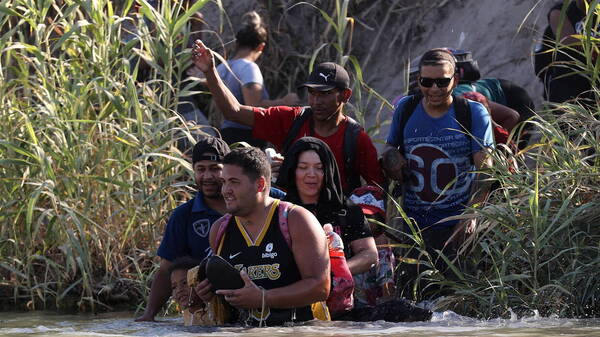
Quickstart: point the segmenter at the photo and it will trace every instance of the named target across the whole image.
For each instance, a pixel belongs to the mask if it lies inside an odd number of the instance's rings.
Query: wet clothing
[[[219,244],[218,254],[239,270],[245,270],[252,281],[258,286],[270,289],[283,287],[301,280],[301,276],[295,261],[291,249],[280,230],[278,213],[279,202],[277,199],[272,206],[263,228],[254,243],[246,232],[243,226],[236,217],[232,217]],[[286,322],[297,321],[304,321],[313,319],[310,305],[298,308],[288,309],[265,308],[264,322],[268,325],[280,325]],[[249,324],[258,326],[261,318],[260,309],[243,310],[240,317]]]
[[[204,202],[201,192],[197,192],[196,196],[192,199],[176,208],[170,217],[166,227],[164,235],[158,250],[157,255],[166,260],[173,261],[177,258],[184,256],[190,256],[200,260],[209,255],[210,249],[209,241],[208,237],[212,223],[218,219],[223,215],[218,212],[208,207]]]
[[[551,102],[561,103],[577,97],[583,94],[583,97],[588,98],[593,96],[588,92],[591,88],[589,80],[583,76],[575,74],[567,76],[564,76],[574,71],[582,71],[577,66],[567,67],[563,66],[550,66],[543,76],[542,81],[545,87],[544,98]],[[577,5],[576,1],[572,1],[569,5],[566,11],[566,15],[569,22],[565,20],[565,24],[571,24],[576,34],[585,34],[584,27],[584,23],[586,15]],[[586,60],[580,51],[561,49],[561,52],[556,53],[556,62],[563,62],[573,64],[575,59],[585,64]],[[545,30],[543,39],[545,43],[554,44],[556,40],[556,36],[550,27]],[[548,14],[548,20],[552,11],[561,11],[563,4],[559,3],[552,7]]]
[[[491,118],[485,107],[477,102],[469,101],[471,113],[471,133],[474,139],[462,132],[455,113],[453,104],[444,116],[435,119],[425,112],[422,101],[418,105],[410,117],[404,130],[399,130],[404,105],[411,97],[401,99],[396,108],[387,141],[389,145],[398,147],[402,136],[404,147],[401,152],[405,153],[410,176],[404,197],[404,209],[409,217],[414,218],[420,227],[436,226],[453,227],[459,220],[438,222],[444,218],[461,214],[469,201],[475,168],[471,157],[484,148],[494,146],[493,132]]]
[[[280,168],[277,185],[287,190],[285,200],[304,207],[313,213],[322,225],[329,223],[333,226],[334,230],[341,237],[344,244],[344,251],[347,258],[352,256],[350,245],[352,241],[363,238],[372,237],[372,233],[361,208],[350,201],[343,194],[337,162],[332,152],[322,140],[312,137],[303,137],[292,144]],[[309,150],[313,150],[318,154],[323,167],[323,185],[317,204],[303,204],[300,198],[296,184],[295,172],[300,154]]]
[[[356,152],[355,167],[353,172],[345,172],[344,157],[344,138],[347,121],[343,121],[336,132],[330,136],[326,137],[321,137],[312,130],[310,120],[307,120],[298,133],[297,139],[306,136],[313,136],[325,142],[330,148],[337,162],[342,184],[346,182],[345,178],[347,174],[359,174],[369,185],[382,184],[384,179],[377,157],[377,152],[369,136],[362,130],[358,136]],[[254,120],[253,137],[265,140],[275,145],[280,152],[288,132],[293,124],[294,120],[302,111],[303,107],[293,107],[280,106],[268,108],[254,108]],[[342,185],[344,189],[347,187]]]
[[[426,321],[431,319],[432,313],[430,310],[425,309],[415,306],[412,302],[405,299],[393,299],[380,304],[374,307],[364,307],[356,308],[336,320],[339,320],[365,322],[384,320],[388,322],[403,322]]]
[[[386,299],[383,295],[394,295],[393,291],[395,284],[394,280],[395,262],[395,258],[391,248],[392,247],[378,248],[378,258],[379,262],[377,266],[361,274],[354,275],[355,287],[354,297],[355,299],[355,308],[369,306],[373,307],[384,302]]]

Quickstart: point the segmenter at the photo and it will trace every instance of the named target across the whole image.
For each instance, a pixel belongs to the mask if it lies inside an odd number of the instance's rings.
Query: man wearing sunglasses
[[[455,243],[459,243],[466,233],[472,233],[475,229],[475,220],[445,220],[449,217],[459,215],[464,212],[465,208],[483,203],[487,196],[490,187],[473,171],[482,169],[492,164],[487,150],[494,146],[491,118],[489,114],[481,104],[452,96],[452,90],[457,86],[456,62],[454,56],[447,49],[433,49],[426,52],[420,60],[418,81],[421,94],[416,96],[407,96],[398,102],[393,119],[382,161],[383,167],[388,177],[403,182],[404,200],[403,208],[409,217],[414,219],[422,233],[428,247],[441,250],[448,256],[454,254]],[[469,116],[469,123],[459,123],[462,115]],[[404,107],[410,103],[414,107],[411,112]],[[471,124],[466,131],[463,124]]]

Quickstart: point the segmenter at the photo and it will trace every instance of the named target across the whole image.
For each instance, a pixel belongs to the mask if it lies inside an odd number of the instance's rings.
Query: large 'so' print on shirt
[[[422,201],[429,202],[440,202],[447,198],[454,184],[449,186],[448,184],[453,183],[457,176],[457,169],[456,164],[452,161],[447,153],[441,148],[431,144],[423,144],[412,148],[411,152],[407,155],[408,165],[411,171],[410,180],[408,188],[416,194]]]

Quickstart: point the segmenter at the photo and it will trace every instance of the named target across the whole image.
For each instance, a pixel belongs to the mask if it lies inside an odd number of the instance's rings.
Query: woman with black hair
[[[378,264],[378,254],[372,234],[367,221],[360,207],[347,200],[343,193],[340,177],[336,161],[332,152],[326,143],[314,137],[304,137],[297,140],[287,151],[279,172],[279,176],[276,185],[288,191],[284,200],[304,207],[314,213],[326,232],[336,232],[338,237],[332,233],[328,233],[331,262],[332,286],[327,303],[331,316],[335,319],[349,312],[353,306],[353,292],[354,284],[351,274],[363,273]],[[343,257],[339,257],[342,251],[343,244]]]
[[[368,271],[378,263],[378,253],[370,227],[360,206],[355,204],[343,195],[336,162],[328,145],[316,138],[310,137],[303,137],[294,142],[285,156],[276,185],[288,190],[285,200],[300,205],[313,212],[322,225],[332,224],[334,229],[342,238],[344,246],[344,251],[350,271],[354,275]],[[333,320],[372,321],[381,319],[394,322],[427,320],[432,316],[430,311],[416,307],[411,303],[403,299],[392,299],[380,305],[363,307],[340,312],[331,311]],[[330,307],[330,299],[336,296],[334,284],[327,303]],[[335,278],[334,263],[332,259],[332,270]]]
[[[297,140],[289,149],[282,164],[276,185],[288,191],[284,200],[303,206],[313,212],[322,225],[330,223],[343,240],[345,253],[350,271],[354,274],[365,272],[377,263],[377,252],[374,240],[367,221],[362,212],[361,208],[355,205],[344,196],[337,164],[332,152],[327,144],[315,137],[304,137]]]

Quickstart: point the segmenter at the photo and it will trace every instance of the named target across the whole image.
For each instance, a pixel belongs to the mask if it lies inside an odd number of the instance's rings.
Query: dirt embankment
[[[541,102],[542,88],[533,72],[531,52],[535,39],[539,37],[546,23],[546,11],[556,1],[520,0],[439,0],[433,1],[380,0],[376,1],[352,1],[347,16],[354,18],[353,29],[347,28],[344,40],[344,54],[354,54],[360,63],[366,82],[389,101],[403,92],[406,63],[417,59],[425,50],[436,47],[453,47],[472,51],[479,64],[483,77],[496,77],[510,80],[527,89],[538,106]],[[316,8],[294,1],[243,1],[223,0],[223,6],[227,14],[220,13],[214,4],[203,9],[210,29],[218,32],[222,42],[231,41],[242,14],[249,10],[258,10],[270,27],[270,37],[268,49],[260,62],[269,90],[273,96],[292,90],[306,77],[310,57],[323,43],[336,40],[335,32]],[[335,1],[308,1],[331,15],[335,12]],[[320,50],[318,61],[335,60],[337,53],[332,46]],[[384,126],[376,138],[383,139],[388,131]],[[373,123],[373,116],[367,116],[367,123]],[[390,110],[384,112],[382,117],[389,118]],[[349,33],[352,29],[351,45]],[[219,45],[215,39],[212,45]]]

